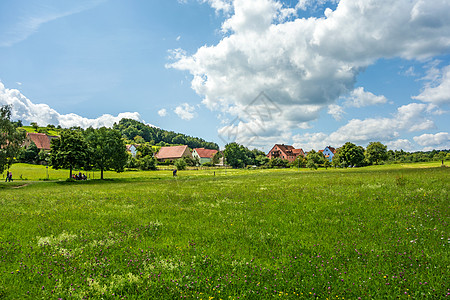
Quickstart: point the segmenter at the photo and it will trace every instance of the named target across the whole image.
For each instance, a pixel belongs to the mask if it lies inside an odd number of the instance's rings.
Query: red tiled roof
[[[27,146],[33,142],[35,143],[38,149],[50,150],[50,143],[51,139],[56,138],[58,137],[54,136],[48,136],[47,134],[39,133],[27,133],[27,138],[28,142],[26,142]]]
[[[140,145],[141,144],[127,144],[126,147],[127,151],[130,151],[131,147],[133,146],[137,149]]]
[[[219,151],[215,150],[202,148],[196,148],[194,149],[201,158],[213,158],[213,156]]]
[[[182,146],[162,147],[156,155],[157,160],[158,159],[174,159],[183,157],[186,152],[188,148],[187,144]]]
[[[297,155],[301,155],[300,154],[304,155],[304,151],[300,148],[301,149],[293,149],[292,152]]]
[[[278,144],[274,145],[279,147],[278,148],[284,152],[286,152],[290,150],[292,150],[290,151],[294,150],[294,147],[290,145]]]

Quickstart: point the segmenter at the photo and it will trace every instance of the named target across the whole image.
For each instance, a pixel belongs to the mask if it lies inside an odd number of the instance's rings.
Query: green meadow
[[[16,163],[12,168],[14,183],[0,182],[0,299],[269,299],[273,298],[362,299],[438,299],[450,296],[450,247],[449,168],[439,167],[439,163],[430,163],[312,171],[304,169],[262,170],[182,170],[175,179],[170,171],[128,171],[120,174],[107,172],[104,181],[98,180],[99,174],[90,172],[88,182],[65,182],[68,171]]]

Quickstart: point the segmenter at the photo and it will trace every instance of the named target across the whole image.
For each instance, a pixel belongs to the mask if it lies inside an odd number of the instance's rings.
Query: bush
[[[308,168],[317,170],[318,166],[317,165],[312,159],[309,159],[306,166]]]
[[[143,170],[156,170],[157,161],[156,158],[150,155],[148,155],[138,160],[138,164],[140,169]]]
[[[179,170],[185,170],[187,166],[187,164],[185,160],[183,159],[180,159],[176,160],[174,164],[178,171]]]

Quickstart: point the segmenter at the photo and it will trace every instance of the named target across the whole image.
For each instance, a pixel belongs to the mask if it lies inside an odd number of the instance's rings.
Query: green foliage
[[[89,164],[95,168],[101,169],[101,179],[103,179],[103,172],[106,170],[111,169],[117,172],[123,172],[128,159],[128,155],[126,151],[126,147],[119,131],[110,128],[102,127],[103,128],[95,129],[89,128],[85,133],[89,153],[88,160]]]
[[[139,169],[144,170],[156,170],[157,168],[157,159],[151,155],[147,155],[137,160],[137,162]]]
[[[10,106],[1,106],[0,109],[0,173],[3,173],[5,169],[9,168],[13,162],[14,158],[19,152],[20,148],[22,144],[25,139],[26,135],[25,131],[17,129],[15,125],[10,121],[11,115],[11,110]]]
[[[306,166],[307,168],[317,170],[318,168],[318,166],[313,159],[309,158],[311,159],[307,159],[307,163]]]
[[[307,159],[302,155],[298,155],[297,158],[290,164],[294,167],[299,168],[305,167],[307,163]]]
[[[314,150],[310,150],[312,151],[308,152],[306,157],[307,161],[312,161],[315,165],[320,166],[318,165],[323,165],[325,161],[326,160],[324,155],[323,152],[317,152]]]
[[[39,128],[38,124],[35,122],[31,122],[30,124],[34,129],[36,131],[36,133]]]
[[[377,164],[382,161],[384,161],[388,159],[387,148],[387,146],[382,144],[381,142],[370,142],[366,149],[365,153],[365,157],[369,163],[370,164]]]
[[[223,158],[223,153],[220,151],[219,151],[213,156],[212,161],[213,165],[218,164],[220,163],[220,159]]]
[[[270,168],[286,168],[289,166],[289,162],[290,161],[277,157],[270,159],[267,165]]]
[[[126,165],[126,168],[137,168],[138,166],[138,160],[130,154],[129,153]]]
[[[142,144],[137,148],[137,155],[136,155],[138,159],[142,157],[149,156],[153,156],[154,153],[153,148],[150,144],[146,143]]]
[[[338,156],[337,160],[338,160],[343,164],[346,166],[362,166],[364,163],[364,149],[361,147],[354,144],[350,142],[346,142],[341,148],[339,148]]]
[[[223,154],[226,160],[226,163],[234,168],[242,168],[248,165],[255,165],[255,152],[253,152],[244,146],[234,142],[226,145]]]
[[[269,163],[270,159],[265,155],[258,155],[257,157],[256,155],[255,161],[257,166],[263,166]]]
[[[49,159],[49,152],[45,150],[41,149],[39,152],[38,157],[39,162],[41,162],[45,164],[47,164]]]
[[[198,157],[183,157],[185,158],[181,158],[185,160],[187,166],[192,166],[190,167],[198,166],[200,165],[200,161]]]
[[[175,160],[174,164],[178,171],[179,170],[185,170],[187,166],[186,160],[182,158],[180,159]]]
[[[149,126],[135,120],[129,119],[122,119],[118,124],[114,124],[113,128],[120,131],[123,136],[132,141],[137,137],[140,142],[144,141],[161,146],[165,146],[169,144],[180,144],[187,145],[191,148],[196,148],[219,149],[219,147],[216,143],[208,142],[203,139],[189,136],[186,135],[164,130],[159,128]]]
[[[85,167],[90,157],[88,150],[88,146],[80,130],[74,130],[68,129],[61,132],[61,137],[51,140],[51,149],[49,154],[50,158],[49,163],[53,168],[58,169],[62,168],[70,170],[69,175],[70,179],[72,176],[72,172],[74,168],[80,168]],[[90,158],[94,159],[96,158],[92,157]]]
[[[32,143],[27,147],[22,148],[17,157],[17,160],[21,162],[29,163],[33,163],[39,160],[39,150],[34,142],[30,142]]]

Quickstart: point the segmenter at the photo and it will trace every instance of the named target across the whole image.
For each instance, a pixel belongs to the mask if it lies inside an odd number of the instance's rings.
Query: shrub
[[[178,171],[179,170],[185,170],[187,166],[187,164],[185,160],[183,159],[177,159],[174,164]]]
[[[156,158],[150,155],[148,155],[138,160],[138,164],[140,169],[143,170],[156,170],[157,161]]]

